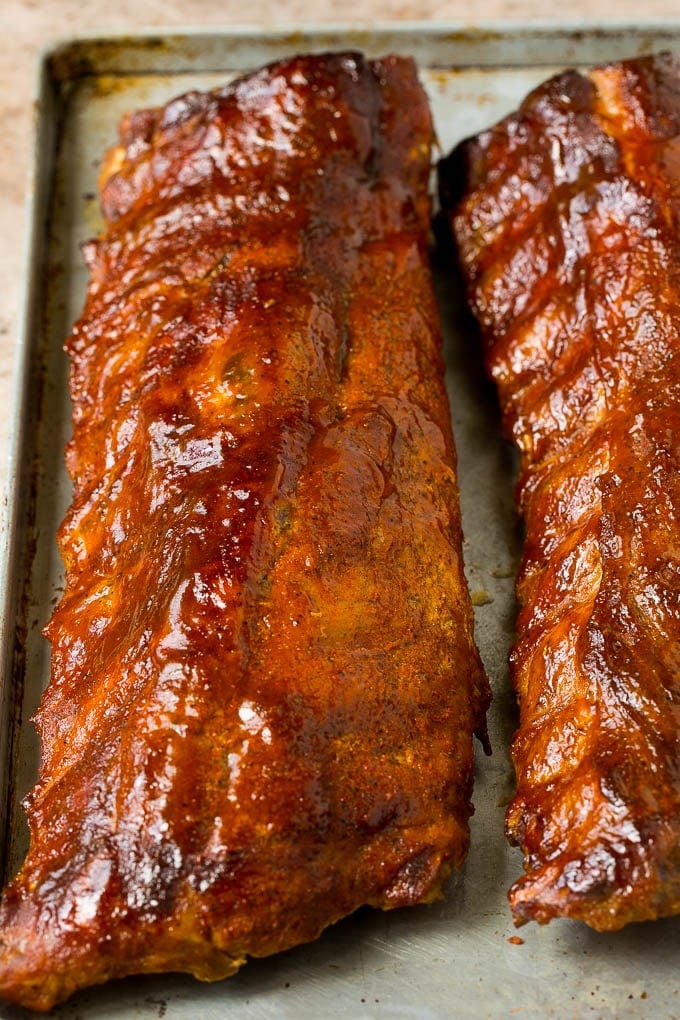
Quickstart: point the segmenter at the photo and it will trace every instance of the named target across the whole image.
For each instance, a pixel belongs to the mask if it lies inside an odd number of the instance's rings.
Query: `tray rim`
[[[327,22],[318,26],[311,23],[299,27],[244,25],[176,28],[165,34],[153,28],[140,29],[131,35],[106,33],[54,41],[38,55],[35,70],[33,130],[26,193],[19,312],[13,352],[6,457],[6,487],[0,507],[0,534],[5,542],[0,553],[0,801],[0,874],[4,873],[7,836],[7,810],[11,795],[11,754],[14,735],[12,704],[17,678],[21,600],[15,579],[25,585],[30,567],[30,519],[24,514],[30,499],[29,465],[32,452],[30,417],[34,412],[30,390],[34,375],[30,361],[42,337],[41,285],[48,242],[55,132],[54,116],[60,87],[85,74],[142,74],[138,68],[114,71],[94,66],[76,74],[58,77],[54,71],[70,66],[65,62],[89,47],[101,48],[103,58],[112,46],[122,50],[131,43],[140,55],[152,55],[157,48],[157,40],[217,39],[223,43],[252,39],[276,41],[280,45],[304,45],[306,40],[318,43],[345,35],[349,41],[389,35],[406,43],[412,35],[443,40],[455,32],[463,45],[469,38],[481,43],[492,29],[498,41],[532,34],[535,39],[571,40],[595,34],[604,46],[608,38],[630,37],[632,41],[651,35],[669,33],[671,45],[680,49],[680,21],[664,17],[635,21],[616,19],[559,22],[506,20],[474,25],[456,21],[383,21],[370,26],[360,23]],[[537,62],[523,61],[523,66],[542,66]],[[171,74],[194,73],[188,67]],[[164,73],[151,67],[148,73]]]
[[[554,19],[503,18],[479,21],[459,19],[380,19],[370,23],[359,19],[315,22],[307,19],[299,22],[277,21],[267,25],[247,22],[229,24],[172,26],[166,30],[149,25],[140,27],[129,33],[102,32],[56,38],[38,53],[37,60],[57,82],[90,74],[117,73],[121,74],[144,73],[137,65],[120,68],[110,58],[112,50],[119,52],[126,48],[133,54],[157,54],[166,46],[176,46],[188,39],[196,43],[208,40],[244,43],[254,37],[282,46],[312,45],[317,49],[327,44],[332,48],[341,48],[340,40],[345,37],[351,44],[346,48],[356,48],[363,39],[376,39],[383,36],[402,40],[417,37],[477,46],[504,43],[521,37],[577,43],[587,37],[604,40],[628,36],[632,38],[667,33],[680,39],[680,23],[670,15],[656,15],[637,20],[618,16]],[[174,74],[191,73],[191,67],[172,69]],[[485,65],[491,67],[505,66],[496,60]],[[147,73],[160,73],[159,68],[150,68]]]
[[[12,794],[12,753],[20,699],[15,695],[23,689],[23,678],[18,686],[16,674],[21,668],[20,631],[27,626],[22,607],[30,558],[27,545],[32,519],[30,464],[33,454],[28,433],[35,394],[31,394],[31,360],[41,328],[40,286],[45,270],[50,191],[43,183],[49,178],[54,161],[54,126],[50,122],[54,99],[47,59],[42,55],[34,66],[31,145],[25,174],[23,240],[20,256],[21,288],[11,362],[10,395],[4,463],[5,488],[0,506],[0,538],[2,545],[0,556],[0,877],[5,875],[10,802]],[[22,592],[14,583],[19,570]]]

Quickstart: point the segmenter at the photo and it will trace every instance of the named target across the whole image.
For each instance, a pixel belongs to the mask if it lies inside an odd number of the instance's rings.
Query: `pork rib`
[[[85,308],[68,342],[75,429],[67,456],[75,497],[60,534],[67,589],[47,629],[53,652],[51,681],[36,717],[43,745],[39,780],[27,803],[32,840],[26,863],[4,894],[1,910],[0,992],[9,1000],[43,1010],[83,986],[131,973],[178,970],[212,981],[234,973],[248,955],[261,956],[304,942],[364,903],[385,909],[433,900],[468,849],[473,729],[483,731],[488,688],[473,641],[471,608],[463,576],[454,451],[441,361],[439,324],[427,262],[428,182],[433,131],[427,101],[411,61],[393,57],[372,63],[351,53],[296,58],[267,67],[213,93],[192,93],[124,120],[119,144],[106,158],[101,188],[106,232],[86,249],[91,275]]]
[[[510,890],[516,921],[571,916],[600,929],[617,929],[626,923],[680,912],[680,125],[680,66],[674,57],[663,55],[561,74],[536,89],[514,115],[455,150],[440,167],[441,196],[455,235],[470,299],[484,335],[489,370],[497,383],[506,425],[522,453],[518,500],[526,525],[526,548],[517,587],[521,608],[511,667],[522,714],[513,752],[518,786],[506,820],[509,836],[524,849],[526,874]]]

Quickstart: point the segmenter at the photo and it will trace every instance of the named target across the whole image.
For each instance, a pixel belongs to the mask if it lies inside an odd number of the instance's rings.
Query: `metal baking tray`
[[[245,70],[293,52],[352,48],[374,56],[395,52],[413,54],[430,97],[442,151],[510,111],[534,84],[561,68],[679,47],[680,24],[655,22],[641,26],[497,26],[481,30],[453,24],[416,24],[267,31],[251,28],[72,41],[54,48],[41,60],[23,322],[17,351],[8,495],[4,508],[5,555],[0,566],[1,615],[0,799],[5,874],[12,874],[25,852],[26,828],[19,802],[35,776],[38,748],[30,718],[48,674],[49,652],[40,632],[58,596],[62,577],[54,535],[70,497],[62,456],[70,425],[66,362],[61,345],[82,305],[86,280],[79,244],[99,230],[96,178],[103,151],[115,141],[118,118],[127,110],[162,102],[190,88],[214,87]],[[432,906],[386,913],[365,909],[327,931],[317,942],[247,966],[229,981],[206,986],[184,975],[132,978],[79,994],[52,1015],[72,1019],[123,1017],[358,1018],[603,1017],[680,1016],[676,955],[680,934],[680,918],[632,927],[617,934],[599,935],[572,921],[523,928],[515,940],[505,890],[521,870],[521,855],[505,843],[502,818],[514,784],[507,750],[516,719],[506,666],[515,612],[513,580],[522,538],[513,507],[514,459],[501,437],[493,390],[484,377],[475,334],[446,258],[433,256],[442,313],[453,421],[458,448],[467,573],[476,609],[477,638],[496,694],[490,717],[493,757],[478,756],[471,852],[465,869],[451,880],[445,900]],[[21,1011],[0,1007],[1,1017],[20,1017]]]

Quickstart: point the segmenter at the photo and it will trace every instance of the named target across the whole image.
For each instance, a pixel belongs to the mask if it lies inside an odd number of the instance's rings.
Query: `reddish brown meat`
[[[79,987],[134,972],[181,970],[208,981],[232,974],[249,955],[263,956],[316,937],[324,927],[363,904],[387,908],[433,900],[467,851],[473,728],[483,729],[488,686],[473,644],[471,610],[462,569],[454,452],[439,349],[440,335],[427,261],[431,119],[411,61],[393,58],[372,63],[350,54],[295,59],[264,69],[214,94],[192,94],[124,122],[121,146],[108,156],[102,185],[107,231],[88,251],[91,279],[84,311],[69,340],[75,432],[67,457],[76,492],[60,536],[67,590],[48,628],[53,651],[52,679],[37,716],[43,753],[39,781],[28,802],[32,846],[19,876],[5,891],[1,912],[0,990],[9,999],[44,1010]]]
[[[456,236],[470,297],[485,337],[489,369],[497,383],[507,426],[523,456],[518,494],[526,525],[526,549],[517,589],[521,605],[512,669],[521,711],[521,724],[513,746],[519,788],[507,818],[508,835],[524,849],[526,874],[510,891],[516,921],[568,915],[600,929],[615,929],[629,922],[680,912],[680,141],[680,64],[664,55],[556,77],[533,92],[514,115],[459,149],[442,165],[442,193]]]

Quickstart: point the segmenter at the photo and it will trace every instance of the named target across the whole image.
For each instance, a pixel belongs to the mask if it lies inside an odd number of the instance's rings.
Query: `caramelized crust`
[[[85,308],[68,342],[75,427],[67,458],[75,495],[60,535],[67,589],[46,631],[53,647],[52,677],[36,718],[43,744],[39,782],[26,802],[32,836],[28,859],[2,898],[0,990],[10,1000],[44,1010],[80,987],[130,973],[181,970],[209,981],[233,974],[248,955],[263,956],[305,941],[364,903],[384,909],[434,900],[468,848],[473,728],[483,731],[489,688],[473,644],[471,608],[463,575],[454,450],[440,354],[440,332],[427,261],[432,120],[412,62],[395,58],[369,63],[354,54],[298,58],[272,66],[211,94],[190,93],[161,108],[132,115],[122,126],[121,143],[107,158],[101,187],[107,231],[87,249],[91,277]]]
[[[506,426],[522,453],[518,500],[526,525],[526,547],[517,589],[521,606],[511,666],[522,716],[513,749],[518,791],[507,816],[508,835],[524,849],[526,875],[513,886],[510,897],[515,920],[547,922],[558,914],[578,918],[600,930],[680,912],[680,146],[680,64],[668,55],[559,75],[533,92],[515,115],[457,149],[441,166],[441,193],[457,242],[470,299],[484,334],[489,369],[498,386]]]

